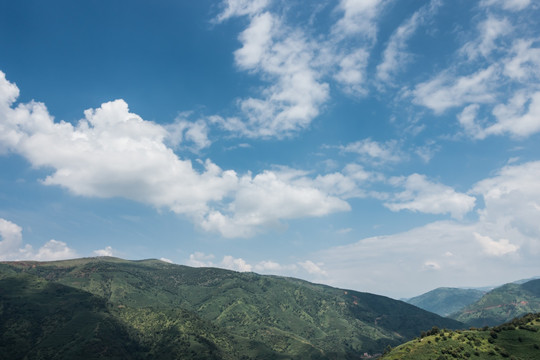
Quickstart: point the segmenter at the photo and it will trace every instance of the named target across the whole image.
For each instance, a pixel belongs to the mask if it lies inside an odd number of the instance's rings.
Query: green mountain
[[[113,258],[89,258],[54,262],[0,262],[0,345],[0,359],[36,358],[59,359],[91,358],[88,354],[110,358],[249,359],[341,359],[358,358],[365,353],[381,353],[388,345],[395,346],[434,326],[460,329],[463,324],[386,297],[314,284],[297,279],[236,272],[213,268],[195,268],[170,264],[156,260],[130,261]]]
[[[540,314],[529,314],[521,318],[517,318],[510,322],[493,328],[474,329],[463,331],[440,330],[435,328],[425,333],[421,337],[401,345],[389,351],[383,355],[382,360],[424,360],[435,359],[439,360],[462,359],[492,359],[536,360],[540,358]]]
[[[428,311],[433,312],[442,316],[447,316],[458,311],[480,299],[486,292],[474,289],[449,288],[443,287],[442,288],[438,288],[416,297],[406,300],[409,303]]]
[[[449,316],[469,325],[478,327],[485,326],[492,326],[506,322],[516,317],[523,316],[524,314],[540,312],[540,279],[536,279],[521,284],[515,283],[507,284],[497,288],[485,294],[482,298],[458,312]]]

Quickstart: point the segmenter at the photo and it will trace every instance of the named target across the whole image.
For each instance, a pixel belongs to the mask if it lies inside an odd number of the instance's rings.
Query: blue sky
[[[540,69],[540,11],[538,3],[528,0],[445,1],[347,0],[301,2],[270,0],[178,1],[25,1],[1,2],[0,7],[0,260],[48,260],[87,256],[111,255],[129,259],[158,258],[176,263],[291,276],[341,287],[398,297],[413,296],[440,286],[487,286],[540,275]]]

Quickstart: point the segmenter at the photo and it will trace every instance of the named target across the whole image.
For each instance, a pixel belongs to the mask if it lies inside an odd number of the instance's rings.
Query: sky
[[[318,0],[126,1],[25,0],[0,2],[0,260],[51,260],[95,256],[115,256],[127,259],[155,258],[191,266],[207,266],[295,277],[318,283],[399,298],[415,296],[438,287],[474,287],[495,285],[540,275],[540,3],[534,0]]]

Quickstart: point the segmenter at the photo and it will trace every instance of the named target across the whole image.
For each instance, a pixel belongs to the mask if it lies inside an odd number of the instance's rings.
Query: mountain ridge
[[[312,358],[354,358],[366,353],[373,354],[380,353],[388,345],[394,346],[435,325],[451,328],[463,327],[462,323],[433,314],[409,304],[378,295],[335,288],[294,278],[237,272],[216,268],[194,268],[151,259],[134,261],[115,258],[98,257],[49,262],[3,262],[0,266],[0,278],[14,277],[26,274],[57,284],[86,292],[105,301],[110,315],[125,325],[131,340],[146,354],[163,352],[167,342],[176,339],[185,339],[172,347],[186,358],[196,358],[192,351],[198,348],[210,358],[216,356],[223,358],[300,358],[307,355]]]

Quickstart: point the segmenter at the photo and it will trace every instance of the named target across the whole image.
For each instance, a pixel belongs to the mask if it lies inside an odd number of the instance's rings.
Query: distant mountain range
[[[510,283],[497,288],[487,293],[479,300],[465,307],[458,312],[449,316],[463,322],[471,326],[481,327],[486,325],[491,326],[497,325],[528,313],[535,313],[540,312],[540,278],[523,283]]]
[[[447,316],[458,311],[480,299],[486,292],[481,290],[473,289],[450,288],[442,287],[443,288],[438,288],[416,297],[406,300],[406,302],[426,310],[433,312],[442,316]]]
[[[530,279],[520,280],[487,290],[455,288],[438,288],[416,297],[404,301],[437,314],[458,320],[470,326],[480,327],[487,326],[495,326],[526,314],[540,312],[540,280],[537,276]]]
[[[463,328],[463,324],[455,320],[444,318],[406,303],[381,296],[319,285],[291,278],[243,273],[213,268],[195,268],[170,264],[156,260],[128,261],[115,258],[101,257],[52,262],[0,262],[0,359],[91,359],[96,358],[119,359],[332,359],[365,358],[408,340],[435,326],[452,329]]]

